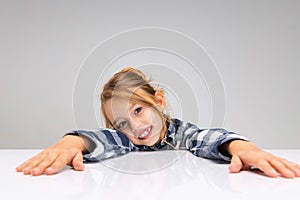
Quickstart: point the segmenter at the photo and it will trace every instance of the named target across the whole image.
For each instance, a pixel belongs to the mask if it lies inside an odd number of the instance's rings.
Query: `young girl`
[[[38,175],[45,174],[49,175],[57,173],[66,165],[70,165],[76,170],[84,170],[83,161],[88,162],[93,162],[125,154],[131,151],[148,151],[172,149],[188,150],[196,156],[212,159],[219,159],[227,161],[231,161],[229,168],[230,172],[235,173],[245,169],[249,169],[255,167],[261,170],[269,177],[276,177],[280,176],[288,178],[300,177],[300,166],[284,159],[276,157],[258,148],[252,143],[245,138],[235,133],[227,131],[223,129],[199,129],[196,125],[182,121],[178,119],[170,118],[166,113],[166,104],[163,91],[152,87],[142,72],[133,68],[125,68],[114,75],[105,85],[101,94],[101,107],[107,129],[102,128],[95,130],[88,131],[84,130],[79,130],[68,133],[58,142],[25,162],[16,168],[17,172],[22,172],[25,174]]]

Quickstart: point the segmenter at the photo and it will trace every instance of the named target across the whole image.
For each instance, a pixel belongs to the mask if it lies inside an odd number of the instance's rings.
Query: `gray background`
[[[72,102],[72,93],[74,84],[80,65],[94,47],[107,38],[122,31],[140,27],[159,27],[173,29],[189,35],[203,45],[216,64],[223,79],[226,95],[226,112],[224,127],[246,136],[262,148],[291,149],[300,149],[298,127],[300,116],[299,96],[300,84],[299,75],[300,29],[300,1],[222,1],[75,1],[32,1],[1,1],[0,3],[0,87],[1,91],[0,118],[0,148],[44,148],[55,142],[66,132],[76,127],[73,117]]]

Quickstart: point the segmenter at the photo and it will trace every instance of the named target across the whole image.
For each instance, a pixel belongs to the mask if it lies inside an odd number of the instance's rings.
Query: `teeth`
[[[150,127],[146,129],[143,134],[140,135],[139,138],[142,138],[148,135],[150,131]]]

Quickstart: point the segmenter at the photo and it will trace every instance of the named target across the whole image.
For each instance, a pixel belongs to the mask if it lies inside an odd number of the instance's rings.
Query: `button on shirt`
[[[115,157],[126,154],[132,151],[145,151],[168,150],[188,150],[196,156],[211,159],[215,159],[227,161],[230,161],[231,158],[227,155],[221,153],[218,147],[226,142],[237,139],[242,140],[247,140],[246,138],[236,133],[230,132],[220,128],[208,129],[201,129],[189,122],[184,122],[179,119],[172,118],[168,124],[168,127],[165,135],[163,139],[152,146],[134,145],[120,130],[101,128],[93,130],[76,130],[66,134],[67,135],[75,135],[83,137],[89,142],[89,147],[93,147],[92,149],[86,148],[89,150],[83,156],[85,162],[94,162],[109,158]]]

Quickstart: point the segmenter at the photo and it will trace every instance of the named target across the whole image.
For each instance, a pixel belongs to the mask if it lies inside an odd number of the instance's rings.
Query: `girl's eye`
[[[142,108],[143,107],[139,107],[134,110],[134,114],[137,114],[141,112]]]
[[[123,121],[119,123],[118,128],[121,129],[126,125],[126,121]]]

